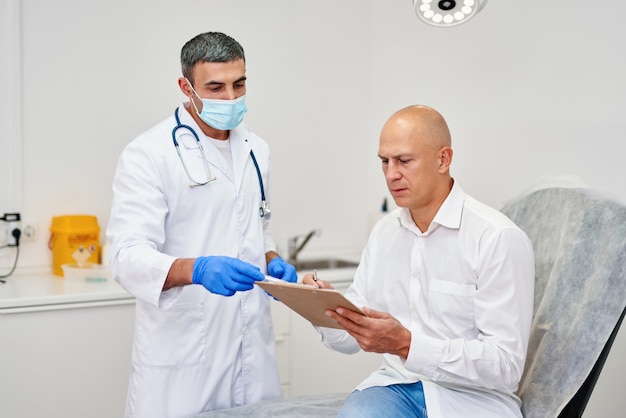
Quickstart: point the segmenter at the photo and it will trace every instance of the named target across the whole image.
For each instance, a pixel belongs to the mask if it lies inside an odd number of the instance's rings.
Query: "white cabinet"
[[[380,366],[381,359],[379,354],[362,352],[351,355],[340,353],[329,349],[321,343],[319,335],[309,322],[293,313],[292,324],[291,344],[292,350],[291,379],[291,396],[336,393],[349,393],[363,380],[376,369]]]
[[[281,380],[282,392],[285,397],[291,395],[291,389],[290,385],[291,381],[291,311],[281,303],[273,299],[271,307],[276,343],[276,354]]]
[[[125,404],[132,339],[134,315],[134,299],[121,301],[96,302],[48,306],[44,309],[21,308],[0,310],[0,415],[7,417],[99,417],[106,418],[123,416]]]
[[[84,417],[99,418],[122,417],[124,413],[134,325],[135,300],[114,282],[90,283],[68,280],[44,273],[31,275],[14,275],[0,285],[0,416],[37,418]]]
[[[279,302],[273,302],[272,311],[277,341],[277,354],[284,396],[292,396],[335,393],[349,393],[374,370],[379,367],[381,360],[380,354],[361,352],[349,355],[330,350],[321,343],[319,334],[309,322]],[[345,281],[333,281],[334,288],[343,292],[349,283]],[[348,279],[351,280],[353,271],[347,271]]]

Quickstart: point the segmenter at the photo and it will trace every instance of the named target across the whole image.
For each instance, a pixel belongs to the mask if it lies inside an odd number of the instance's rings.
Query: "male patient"
[[[521,418],[520,399],[515,395],[524,367],[533,307],[534,281],[534,261],[531,243],[526,234],[504,215],[467,195],[450,173],[452,155],[450,132],[444,118],[435,110],[426,106],[409,106],[394,113],[382,128],[378,152],[388,188],[398,208],[381,220],[372,231],[354,279],[346,295],[356,306],[363,307],[364,316],[342,308],[326,312],[347,331],[318,327],[325,345],[340,352],[354,353],[360,350],[383,353],[383,365],[358,386],[346,401],[338,416],[344,417]],[[318,287],[331,287],[328,282],[317,280]],[[312,277],[307,275],[303,282],[314,285]]]

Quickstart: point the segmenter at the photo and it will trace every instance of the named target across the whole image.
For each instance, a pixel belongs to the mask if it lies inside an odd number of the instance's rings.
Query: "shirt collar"
[[[427,234],[433,231],[439,225],[452,229],[457,229],[460,227],[461,219],[465,198],[465,194],[456,181],[454,181],[452,189],[437,212],[426,233]],[[408,208],[402,208],[398,218],[400,224],[406,228],[417,233],[422,234],[416,226],[412,218]]]
[[[432,223],[435,223],[451,229],[457,229],[460,227],[461,219],[465,198],[465,194],[456,181],[454,181],[452,189],[435,216]]]

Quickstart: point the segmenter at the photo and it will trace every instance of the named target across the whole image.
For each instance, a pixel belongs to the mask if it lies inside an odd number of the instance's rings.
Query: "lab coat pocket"
[[[432,320],[436,328],[442,328],[449,331],[451,336],[456,336],[461,335],[474,329],[475,325],[474,312],[474,296],[476,292],[476,285],[451,282],[443,280],[432,279],[430,283],[429,296],[429,308]]]
[[[204,303],[200,302],[176,304],[166,311],[150,306],[145,313],[145,320],[137,322],[137,346],[138,362],[142,365],[164,367],[177,367],[193,365],[202,361],[205,350],[206,334],[207,330],[206,317],[204,310]]]

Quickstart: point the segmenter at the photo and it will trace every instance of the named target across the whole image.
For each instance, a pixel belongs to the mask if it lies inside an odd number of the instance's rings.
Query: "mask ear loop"
[[[185,79],[187,82],[193,93],[202,101],[202,99],[197,93],[188,79],[185,76]],[[194,100],[190,97],[190,100],[192,104],[193,105],[197,115],[198,115],[199,117],[200,113],[196,105]]]

